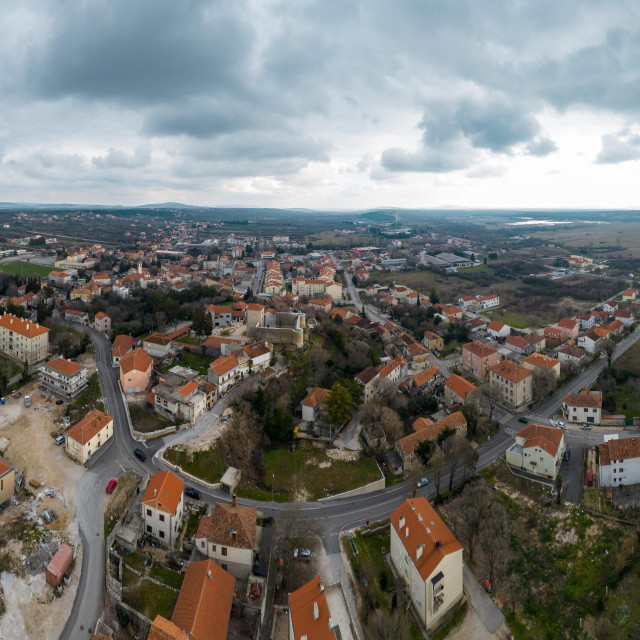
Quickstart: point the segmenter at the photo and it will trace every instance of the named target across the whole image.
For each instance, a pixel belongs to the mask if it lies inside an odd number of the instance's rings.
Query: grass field
[[[184,578],[182,574],[167,568],[157,563],[154,563],[149,573],[150,577],[176,589],[180,589]]]
[[[128,407],[134,429],[140,432],[145,433],[164,429],[171,426],[172,422],[159,414],[152,409],[149,409],[140,403],[129,403]]]
[[[613,365],[616,369],[623,371],[627,371],[634,374],[640,374],[640,342],[637,342],[615,361]]]
[[[141,613],[153,621],[158,614],[170,620],[178,593],[167,587],[162,586],[148,580],[145,580],[140,583],[136,583],[123,589],[123,601]]]
[[[171,447],[165,451],[164,456],[167,460],[179,466],[185,471],[207,482],[212,483],[218,482],[226,470],[227,464],[224,455],[220,449],[216,448],[190,453],[185,452],[178,447]]]
[[[27,276],[34,275],[47,276],[54,268],[41,265],[23,262],[11,262],[11,263],[0,264],[0,271],[11,274]]]
[[[429,295],[433,289],[437,292],[442,302],[457,304],[458,298],[470,295],[486,295],[494,292],[501,296],[501,305],[484,313],[486,317],[500,320],[516,328],[523,328],[555,323],[566,315],[573,314],[590,308],[600,301],[596,298],[589,300],[577,300],[571,297],[572,286],[583,283],[588,276],[576,276],[559,281],[554,281],[556,287],[562,286],[560,292],[550,290],[549,295],[544,295],[544,289],[533,290],[531,286],[524,282],[522,277],[505,279],[493,274],[493,266],[499,266],[499,263],[463,270],[478,275],[479,281],[451,275],[447,276],[424,270],[419,271],[376,274],[373,280],[386,287],[394,282],[411,288],[424,295]],[[608,293],[611,295],[618,292],[612,288]],[[598,282],[600,286],[606,283]]]

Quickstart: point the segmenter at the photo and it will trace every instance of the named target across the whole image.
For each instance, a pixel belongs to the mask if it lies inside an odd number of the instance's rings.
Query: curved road
[[[114,417],[114,438],[112,443],[98,454],[98,458],[84,475],[76,488],[75,506],[83,544],[82,572],[74,606],[61,636],[63,640],[83,640],[88,638],[103,608],[104,596],[104,558],[103,517],[106,482],[112,477],[117,477],[132,468],[142,475],[164,469],[162,462],[154,455],[158,450],[191,432],[184,432],[156,441],[151,445],[136,442],[131,435],[118,382],[118,369],[111,366],[111,344],[102,334],[90,329],[95,347],[99,377],[106,410]],[[406,481],[371,494],[316,503],[296,503],[295,507],[290,504],[239,500],[243,504],[255,506],[266,516],[293,509],[300,511],[297,519],[301,531],[312,530],[319,535],[329,556],[339,557],[339,537],[341,532],[363,524],[367,520],[375,521],[385,518],[402,502],[413,493],[413,484]],[[601,359],[589,366],[568,384],[526,413],[536,421],[550,421],[561,402],[563,395],[590,386],[605,367],[607,360]],[[501,408],[496,412],[501,432],[478,448],[478,469],[485,467],[501,456],[513,441],[512,435],[519,429],[518,414]],[[595,444],[603,441],[602,433],[584,432],[572,427],[566,431],[569,444],[582,443]],[[203,500],[211,503],[230,500],[229,494],[201,487]],[[640,338],[640,331],[636,331],[619,344],[613,358],[618,357]],[[135,447],[145,448],[149,456],[144,464],[132,455]],[[417,493],[430,498],[436,493],[432,483]],[[212,412],[219,415],[229,400],[229,394],[216,405]],[[442,485],[449,478],[443,474]]]

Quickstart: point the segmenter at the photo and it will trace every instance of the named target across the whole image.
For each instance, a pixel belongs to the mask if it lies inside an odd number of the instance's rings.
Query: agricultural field
[[[380,274],[374,275],[374,281],[385,286],[395,283],[405,285],[427,296],[434,288],[442,301],[455,304],[459,297],[495,293],[501,296],[501,306],[485,313],[486,317],[500,320],[516,328],[539,326],[554,323],[562,318],[591,308],[603,300],[616,294],[624,288],[624,283],[617,280],[578,275],[558,280],[551,280],[530,276],[526,270],[535,268],[527,263],[523,274],[508,272],[509,267],[504,261],[465,270],[458,274],[446,276],[426,270]]]
[[[640,376],[640,343],[636,343],[631,347],[625,353],[616,360],[613,365],[616,370],[628,372]]]
[[[51,267],[19,261],[17,262],[13,262],[2,264],[0,264],[0,271],[11,274],[24,276],[26,277],[32,275],[47,276],[54,269]]]

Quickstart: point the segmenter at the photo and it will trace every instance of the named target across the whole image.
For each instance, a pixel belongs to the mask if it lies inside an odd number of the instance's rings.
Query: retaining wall
[[[344,498],[367,494],[382,490],[385,488],[385,478],[378,464],[378,466],[381,476],[381,478],[373,482],[358,488],[323,498],[319,499],[319,502]]]

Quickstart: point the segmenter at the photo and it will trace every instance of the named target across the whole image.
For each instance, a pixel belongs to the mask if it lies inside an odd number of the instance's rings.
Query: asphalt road
[[[72,612],[61,636],[63,640],[74,640],[89,637],[88,630],[93,627],[102,609],[104,597],[104,556],[103,523],[104,488],[111,477],[117,477],[132,467],[142,474],[163,469],[162,461],[151,455],[164,446],[165,441],[156,441],[150,446],[138,443],[131,436],[118,383],[118,369],[111,367],[111,346],[108,340],[94,330],[89,330],[96,347],[98,371],[106,408],[114,418],[114,443],[84,476],[76,489],[76,512],[84,545],[81,580]],[[320,536],[328,554],[339,553],[339,534],[369,521],[384,519],[413,493],[413,485],[406,481],[374,493],[319,503],[304,503],[288,504],[239,500],[240,503],[255,506],[266,516],[293,510],[297,512],[300,531],[313,531]],[[501,431],[479,448],[478,470],[485,467],[504,454],[513,441],[513,436],[519,427],[518,414],[501,409],[498,415]],[[532,409],[531,415],[552,417],[566,392],[574,392],[591,384],[606,365],[606,360],[599,360],[579,374],[574,380]],[[569,428],[566,439],[577,449],[579,438],[590,443],[601,442],[603,435]],[[211,503],[230,500],[229,494],[200,487],[204,500]],[[619,344],[613,358],[618,357],[640,338],[640,332],[636,332]],[[133,449],[139,446],[146,448],[149,455],[145,464],[133,457]],[[568,478],[565,496],[578,495],[581,487]],[[427,487],[419,490],[417,494],[432,498],[436,494],[432,481]],[[572,468],[580,457],[572,452]],[[220,415],[222,409],[217,404],[212,413]],[[442,487],[447,486],[448,480],[443,473]],[[221,401],[225,407],[229,400],[229,394]],[[461,479],[462,470],[458,470],[455,480]]]

